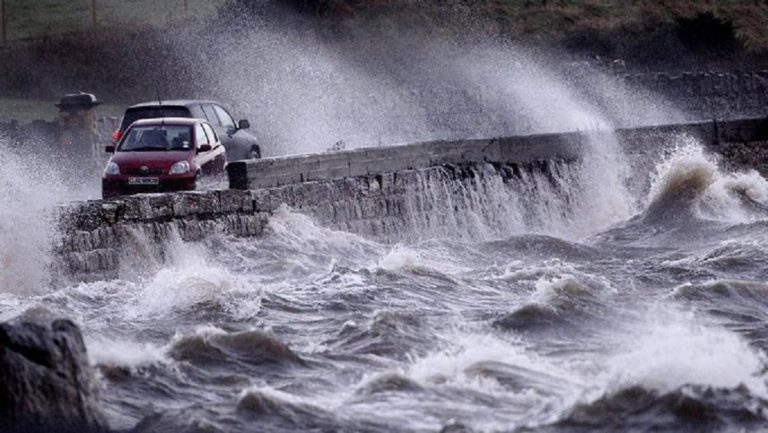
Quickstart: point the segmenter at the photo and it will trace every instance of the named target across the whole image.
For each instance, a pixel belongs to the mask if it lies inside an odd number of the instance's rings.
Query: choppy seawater
[[[579,212],[547,221],[499,222],[490,231],[467,227],[464,233],[405,234],[397,244],[321,227],[311,218],[282,207],[271,219],[267,236],[241,240],[218,235],[200,243],[168,242],[168,262],[161,263],[137,250],[134,268],[123,270],[121,279],[32,291],[22,290],[23,282],[38,276],[6,248],[0,297],[0,320],[12,317],[29,307],[42,306],[74,319],[84,330],[90,357],[97,371],[101,398],[113,429],[146,432],[327,431],[364,432],[509,431],[761,431],[768,422],[768,184],[758,173],[730,171],[689,141],[635,173],[637,188],[595,182],[566,186],[574,199],[583,201]],[[26,258],[39,254],[18,220],[5,220],[4,243],[26,247]],[[543,215],[552,197],[540,196]],[[6,200],[23,200],[7,190]],[[14,187],[12,176],[1,180]]]

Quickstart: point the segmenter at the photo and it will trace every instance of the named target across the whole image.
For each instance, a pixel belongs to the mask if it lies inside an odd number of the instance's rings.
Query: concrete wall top
[[[620,129],[615,131],[575,132],[449,141],[432,141],[394,146],[356,149],[330,153],[286,156],[233,162],[228,165],[230,189],[258,189],[316,180],[324,180],[385,173],[439,166],[447,164],[467,164],[486,162],[503,164],[553,160],[575,160],[581,156],[587,140],[603,133],[614,134],[626,148],[645,146],[662,136],[685,134],[702,141],[705,145],[712,146],[722,142],[768,140],[768,119],[756,118],[730,121],[711,121]]]
[[[230,189],[251,189],[271,187],[300,182],[377,174],[438,166],[448,164],[468,164],[482,162],[505,163],[520,163],[558,159],[563,160],[575,159],[578,155],[578,149],[584,144],[586,133],[569,133],[447,141],[432,141],[384,147],[362,148],[345,151],[320,154],[286,156],[233,162],[228,165]]]

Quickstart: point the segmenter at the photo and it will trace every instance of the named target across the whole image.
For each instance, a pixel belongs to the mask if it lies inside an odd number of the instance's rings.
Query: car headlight
[[[181,174],[188,173],[190,170],[190,165],[188,161],[180,161],[174,164],[173,164],[170,170],[169,174]]]
[[[120,175],[120,170],[118,165],[114,162],[109,162],[104,172],[105,175]]]

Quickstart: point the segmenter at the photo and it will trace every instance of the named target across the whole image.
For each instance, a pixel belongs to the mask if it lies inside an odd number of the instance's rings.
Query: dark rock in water
[[[31,310],[9,322],[0,324],[0,432],[99,432],[108,430],[103,416],[99,409],[93,388],[93,378],[81,332],[73,322],[67,319],[55,318],[45,310]]]

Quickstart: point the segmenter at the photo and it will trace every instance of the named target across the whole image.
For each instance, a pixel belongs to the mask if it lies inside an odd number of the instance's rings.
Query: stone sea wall
[[[483,198],[477,188],[479,177],[492,177],[495,182],[513,184],[520,179],[538,175],[555,190],[557,172],[567,166],[567,160],[554,160],[504,165],[484,164],[480,167],[468,164],[457,164],[351,177],[311,181],[253,190],[229,190],[137,195],[110,201],[92,201],[74,204],[61,210],[59,220],[61,236],[55,247],[55,278],[71,282],[118,278],[122,272],[133,272],[129,268],[134,254],[153,254],[162,257],[162,245],[177,235],[184,241],[199,241],[211,235],[243,237],[261,236],[267,229],[269,219],[280,206],[287,206],[296,211],[311,216],[321,226],[365,235],[382,240],[398,240],[408,235],[433,233],[438,230],[456,230],[467,223],[472,211],[480,212]]]
[[[311,217],[321,225],[388,241],[435,233],[456,234],[479,225],[493,235],[493,228],[514,219],[520,224],[551,219],[551,215],[534,215],[538,200],[560,200],[546,211],[565,217],[582,199],[562,195],[579,183],[578,166],[594,152],[589,143],[615,137],[634,161],[653,161],[660,150],[680,137],[692,137],[728,158],[729,163],[768,170],[766,144],[768,140],[768,118],[720,122],[714,121],[618,130],[614,132],[574,133],[428,143],[236,162],[229,164],[231,190],[129,196],[115,200],[75,203],[60,209],[58,222],[61,236],[54,249],[56,278],[78,281],[115,278],[130,270],[131,256],[150,253],[163,259],[163,244],[177,234],[182,240],[200,240],[211,234],[241,237],[262,236],[272,215],[282,204]]]

